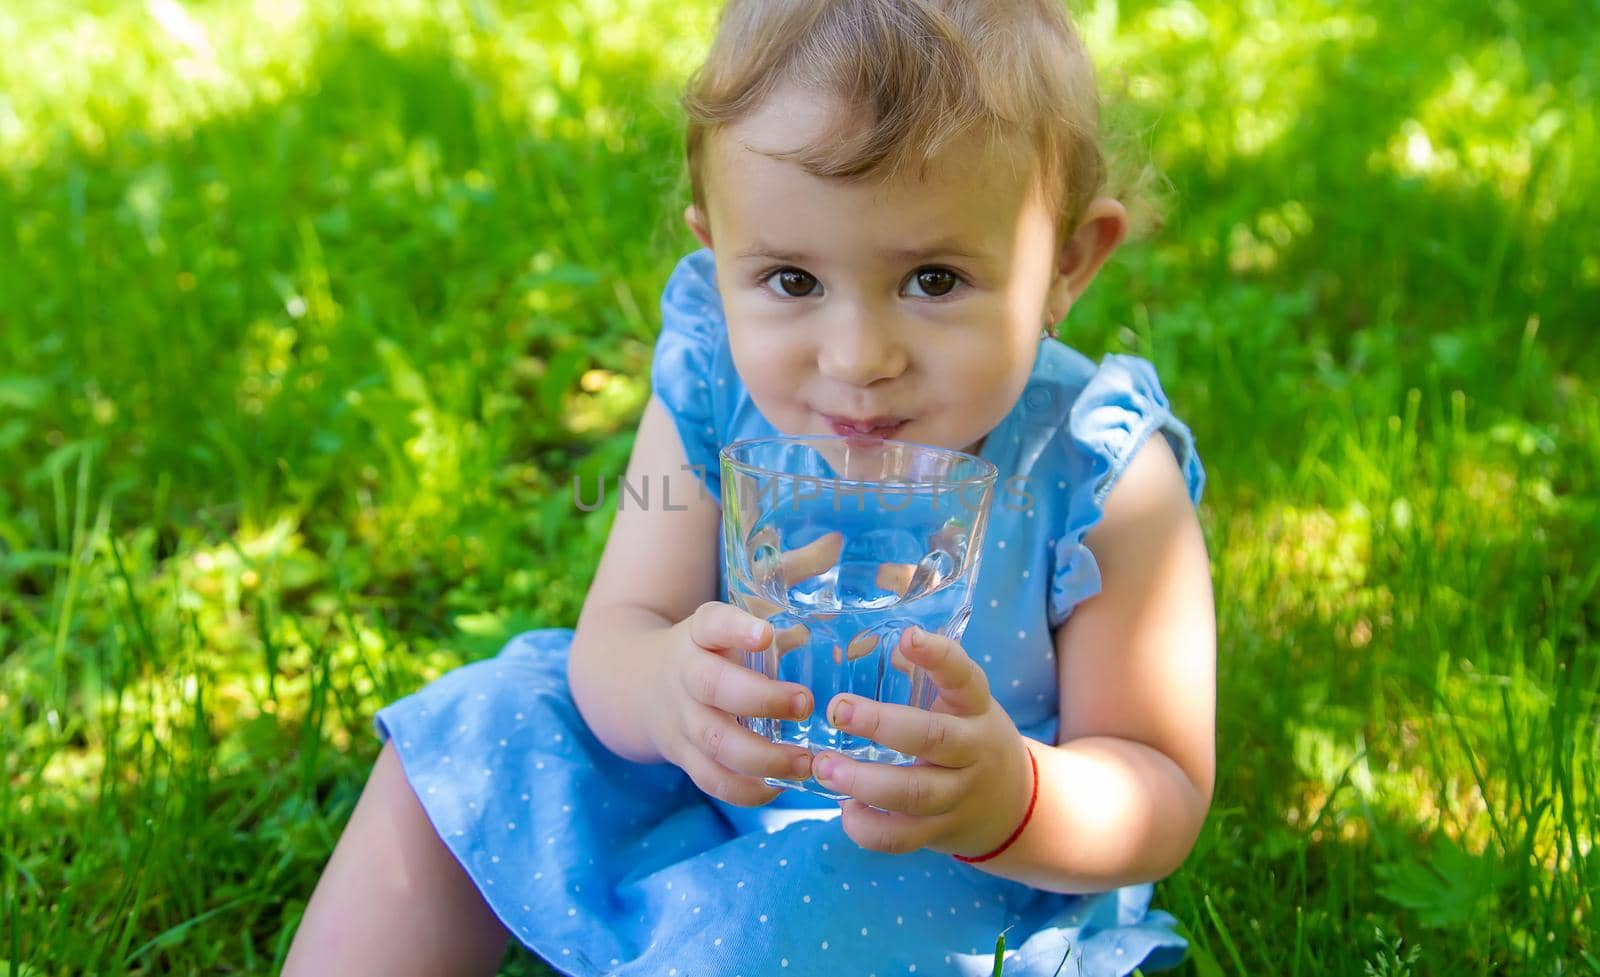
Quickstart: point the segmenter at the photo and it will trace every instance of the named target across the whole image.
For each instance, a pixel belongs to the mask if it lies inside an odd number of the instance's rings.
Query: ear
[[[1097,273],[1112,253],[1127,237],[1129,222],[1127,212],[1121,203],[1113,199],[1101,197],[1090,202],[1081,221],[1073,233],[1064,243],[1057,257],[1056,276],[1052,282],[1048,294],[1047,314],[1052,324],[1064,318],[1070,308],[1088,287]]]
[[[700,209],[696,205],[690,204],[684,212],[684,219],[696,238],[707,248],[712,247],[709,225]]]

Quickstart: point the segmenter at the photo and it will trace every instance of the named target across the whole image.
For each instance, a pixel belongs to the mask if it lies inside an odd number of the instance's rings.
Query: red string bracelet
[[[1032,769],[1032,786],[1030,798],[1024,817],[1010,835],[996,848],[985,854],[971,857],[952,855],[957,861],[965,863],[978,863],[994,858],[1004,852],[1019,838],[1032,816],[1037,799],[1039,778],[1036,757],[1033,751],[1025,746],[1025,750],[1028,754]]]

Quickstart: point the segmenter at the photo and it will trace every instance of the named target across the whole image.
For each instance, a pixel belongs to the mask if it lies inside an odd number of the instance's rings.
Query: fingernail
[[[749,636],[752,641],[759,642],[764,638],[765,622],[758,622],[749,627]]]
[[[832,756],[824,754],[816,758],[812,765],[818,780],[829,780],[835,768],[836,762]]]
[[[834,706],[834,717],[831,723],[837,727],[841,727],[849,723],[853,715],[853,706],[849,700],[841,700]]]
[[[906,632],[908,645],[912,647],[920,647],[923,639],[923,633],[920,628],[913,627],[907,629]]]
[[[803,719],[811,713],[809,698],[805,693],[799,693],[793,699],[794,707],[794,711],[796,718]]]
[[[799,778],[804,779],[809,776],[812,766],[812,756],[808,753],[796,756],[792,764],[793,771]]]

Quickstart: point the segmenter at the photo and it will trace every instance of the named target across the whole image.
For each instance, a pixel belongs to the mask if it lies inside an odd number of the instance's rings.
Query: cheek
[[[1020,396],[1030,375],[1037,349],[1036,339],[1030,338],[1025,342],[1011,335],[998,336],[990,330],[985,337],[973,342],[967,342],[939,357],[937,371],[925,374],[933,388],[944,391],[940,401],[949,412],[950,422],[960,424],[960,429],[949,435],[965,444],[982,437],[1004,418]]]
[[[759,407],[779,399],[792,396],[799,374],[804,352],[773,330],[729,328],[729,344],[735,367],[742,381]]]
[[[1009,333],[998,337],[992,332],[975,332],[939,355],[937,371],[946,381],[967,391],[976,387],[993,388],[994,396],[1001,397],[1012,387],[1024,382],[1031,369],[1037,345],[1035,337],[1020,338]]]

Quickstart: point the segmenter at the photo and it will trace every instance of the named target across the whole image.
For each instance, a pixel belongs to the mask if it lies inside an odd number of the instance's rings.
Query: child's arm
[[[1215,630],[1207,555],[1186,487],[1164,438],[1157,437],[1141,449],[1108,498],[1102,520],[1086,540],[1101,567],[1102,592],[1078,606],[1057,633],[1063,723],[1055,747],[1024,739],[990,692],[985,674],[958,642],[921,633],[901,647],[939,686],[939,699],[928,712],[840,696],[828,703],[836,725],[924,760],[913,767],[889,767],[822,754],[815,763],[818,779],[855,799],[842,802],[844,830],[863,847],[893,853],[924,848],[968,856],[988,855],[1010,838],[1028,808],[1033,781],[1029,753],[1037,760],[1038,792],[1032,815],[1010,846],[976,864],[982,870],[1056,892],[1089,892],[1165,877],[1182,863],[1198,835],[1210,802],[1214,764]],[[847,701],[853,712],[846,722],[837,711]]]
[[[769,801],[780,790],[762,784],[762,776],[794,777],[804,749],[777,746],[741,727],[733,714],[793,719],[810,713],[810,699],[797,711],[794,699],[805,687],[777,682],[735,662],[738,649],[762,647],[771,639],[770,624],[716,600],[720,508],[689,465],[667,409],[652,397],[642,417],[625,478],[642,495],[648,478],[649,503],[643,507],[629,497],[620,505],[579,619],[569,656],[568,679],[575,705],[597,738],[614,753],[637,762],[670,761],[683,768],[705,792],[748,806]]]
[[[716,597],[716,535],[720,521],[720,508],[690,469],[674,426],[664,407],[652,396],[641,418],[624,480],[638,490],[649,480],[653,512],[632,503],[614,482],[614,473],[602,473],[621,500],[578,620],[569,656],[569,683],[576,704],[594,733],[613,753],[642,763],[663,760],[649,741],[640,722],[650,691],[629,680],[637,670],[619,666],[621,657],[637,657],[641,637],[661,631],[690,616],[699,605]],[[664,478],[671,487],[671,504],[686,507],[683,511],[666,511],[661,497]]]
[[[1034,746],[1039,776],[1038,800],[1032,819],[1013,847],[981,867],[993,873],[1057,891],[1091,891],[1166,877],[1181,865],[1197,838],[1211,802],[1214,774],[1215,676],[1215,618],[1208,557],[1193,507],[1166,440],[1155,436],[1141,449],[1106,501],[1103,518],[1085,540],[1101,569],[1102,593],[1079,605],[1056,633],[1062,718],[1057,747]]]

